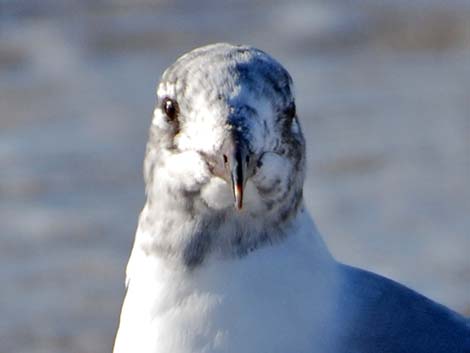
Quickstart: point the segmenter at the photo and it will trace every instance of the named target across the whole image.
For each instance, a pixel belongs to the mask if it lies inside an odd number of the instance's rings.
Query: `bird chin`
[[[221,210],[226,209],[234,206],[233,196],[230,187],[228,183],[222,179],[218,177],[212,177],[209,182],[204,185],[201,190],[201,197],[205,204],[211,209],[217,210]]]
[[[255,215],[258,213],[264,212],[266,208],[262,201],[254,184],[249,179],[247,182],[245,187],[243,207],[240,211],[236,209],[232,190],[230,185],[224,180],[218,177],[212,177],[208,183],[201,189],[201,197],[204,202],[210,209],[217,210],[231,210],[240,214],[248,214]]]

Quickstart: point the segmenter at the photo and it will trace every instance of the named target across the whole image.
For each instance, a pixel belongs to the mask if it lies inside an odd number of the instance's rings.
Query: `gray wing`
[[[359,353],[470,353],[470,321],[457,313],[425,297],[406,287],[391,280],[369,272],[348,266],[341,265],[342,290],[339,298],[337,316],[345,318],[338,324],[339,346],[338,352]]]

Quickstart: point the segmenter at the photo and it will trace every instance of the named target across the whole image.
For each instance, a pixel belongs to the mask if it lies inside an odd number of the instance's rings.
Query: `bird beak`
[[[234,195],[235,207],[239,210],[241,210],[243,206],[243,202],[244,190],[246,182],[247,170],[246,156],[248,156],[246,150],[243,146],[237,145],[235,147],[233,155],[231,159],[229,157],[231,179],[233,194]]]
[[[244,139],[234,136],[228,140],[223,149],[224,155],[223,155],[226,173],[230,175],[231,184],[234,198],[234,205],[237,210],[241,210],[243,206],[244,191],[247,179],[251,176],[251,153],[249,152],[248,145]]]

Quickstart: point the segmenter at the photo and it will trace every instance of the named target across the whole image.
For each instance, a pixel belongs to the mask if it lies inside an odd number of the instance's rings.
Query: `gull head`
[[[167,212],[184,211],[192,218],[215,214],[221,219],[236,218],[243,221],[269,218],[278,222],[285,222],[296,213],[301,203],[305,164],[305,149],[304,140],[296,112],[292,80],[288,72],[274,59],[262,51],[252,47],[221,43],[198,48],[182,56],[164,72],[157,90],[157,101],[152,120],[144,167],[147,198],[147,204],[156,204],[158,209],[166,208]]]

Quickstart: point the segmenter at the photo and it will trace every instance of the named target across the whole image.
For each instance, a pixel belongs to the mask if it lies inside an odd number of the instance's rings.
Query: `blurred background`
[[[162,71],[181,54],[198,46],[218,41],[251,44],[271,53],[290,70],[296,84],[298,110],[308,143],[308,170],[305,199],[335,258],[389,276],[462,313],[470,314],[470,1],[445,0],[256,1],[84,0],[0,0],[0,351],[5,352],[110,352],[124,292],[124,271],[145,192],[141,174],[147,132],[154,103],[155,88]]]

